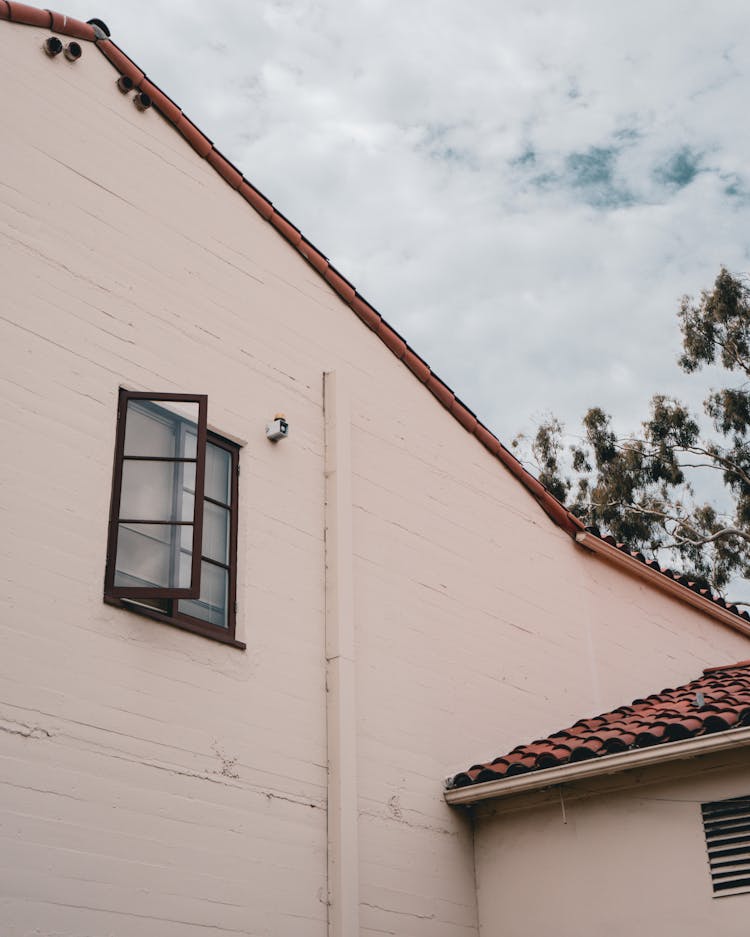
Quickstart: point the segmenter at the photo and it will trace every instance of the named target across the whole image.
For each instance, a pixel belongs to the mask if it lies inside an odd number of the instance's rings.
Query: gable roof
[[[506,754],[473,766],[449,779],[448,788],[462,788],[494,782],[508,782],[523,775],[547,772],[554,768],[574,767],[579,763],[602,760],[601,771],[605,771],[607,759],[620,754],[625,755],[612,770],[628,769],[628,753],[631,758],[638,750],[664,746],[662,753],[666,754],[670,743],[696,740],[732,729],[750,726],[750,659],[736,664],[705,669],[701,677],[675,688],[669,688],[597,716],[581,719],[573,725],[527,744],[521,744]],[[564,777],[565,771],[557,771],[555,781]]]
[[[95,19],[87,23],[60,14],[8,0],[0,0],[0,20],[46,28],[58,33],[94,43],[120,75],[130,80],[133,87],[148,95],[153,105],[203,159],[297,250],[341,298],[469,433],[502,462],[530,492],[549,516],[571,536],[583,529],[583,524],[558,501],[503,445],[499,440],[431,369],[406,341],[305,236],[258,190],[242,174],[162,90],[111,40],[104,24]]]
[[[750,614],[726,605],[723,599],[698,588],[684,576],[662,569],[657,562],[646,562],[642,555],[623,544],[614,544],[613,538],[599,538],[598,532],[588,528],[543,486],[455,394],[405,340],[305,236],[215,147],[213,143],[182,111],[112,40],[105,24],[96,18],[86,22],[55,12],[8,0],[0,0],[0,20],[42,28],[94,44],[126,82],[119,87],[125,91],[135,89],[147,95],[154,107],[213,169],[305,259],[364,323],[415,376],[453,417],[511,472],[536,500],[551,519],[578,543],[621,567],[625,556],[628,571],[643,578],[736,629],[750,635]]]

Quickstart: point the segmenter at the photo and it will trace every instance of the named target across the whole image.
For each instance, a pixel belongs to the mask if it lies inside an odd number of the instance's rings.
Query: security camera
[[[266,426],[266,436],[271,442],[276,442],[287,437],[289,433],[289,425],[284,414],[276,414],[273,421]]]

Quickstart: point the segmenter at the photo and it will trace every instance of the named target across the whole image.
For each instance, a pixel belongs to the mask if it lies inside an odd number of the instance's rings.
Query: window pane
[[[179,580],[178,585],[190,586],[191,582],[192,564],[192,553],[189,548],[183,548],[179,554]],[[183,535],[187,532],[187,536],[191,536],[193,527],[182,527]]]
[[[177,413],[171,409],[147,400],[129,400],[127,406],[124,454],[157,457],[185,457],[187,449],[192,448],[192,454],[187,457],[194,457],[198,415],[198,403],[178,403],[173,406],[181,412]],[[188,437],[192,433],[192,443]]]
[[[204,502],[202,555],[224,564],[228,564],[229,530],[229,513],[228,509],[216,506],[210,502]]]
[[[181,478],[181,515],[180,519],[186,522],[194,522],[195,518],[195,500],[194,496],[195,486],[196,464],[189,462],[187,463],[178,463],[177,468],[178,474]]]
[[[189,458],[195,459],[197,456],[197,437],[195,427],[190,427],[185,430],[182,446],[183,446],[182,457]]]
[[[226,628],[228,627],[228,574],[226,570],[204,562],[201,566],[201,592],[198,600],[179,600],[178,605],[179,612],[194,617],[211,624]]]
[[[139,461],[124,459],[123,467],[120,512],[120,517],[126,519],[175,521],[180,520],[193,521],[192,502],[189,516],[183,516],[182,503],[184,499],[181,484],[186,464],[194,467],[194,463],[183,463],[152,461]]]
[[[212,444],[207,443],[206,459],[205,482],[204,491],[206,496],[215,500],[230,504],[230,484],[231,456],[228,451]]]
[[[190,553],[179,548],[181,535],[188,530],[188,539],[192,537],[192,526],[158,525],[148,524],[126,525],[119,524],[114,585],[120,587],[145,588],[151,586],[166,588],[190,588]]]

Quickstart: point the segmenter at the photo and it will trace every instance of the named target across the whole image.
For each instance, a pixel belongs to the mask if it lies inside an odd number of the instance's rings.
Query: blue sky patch
[[[657,182],[677,190],[683,189],[691,183],[701,170],[700,162],[701,154],[695,152],[688,147],[683,147],[671,156],[667,161],[656,168],[653,174]]]
[[[572,153],[565,159],[566,179],[572,189],[576,190],[587,204],[602,208],[614,208],[633,203],[633,196],[618,183],[615,174],[618,151],[616,147],[598,147],[594,146],[585,151]]]

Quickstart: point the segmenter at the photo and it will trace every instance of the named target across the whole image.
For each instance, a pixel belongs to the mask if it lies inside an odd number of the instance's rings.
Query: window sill
[[[197,623],[193,624],[187,621],[172,618],[155,610],[139,605],[126,599],[120,599],[105,595],[104,603],[146,617],[159,622],[241,650],[246,650],[246,644],[211,626],[204,627]]]

